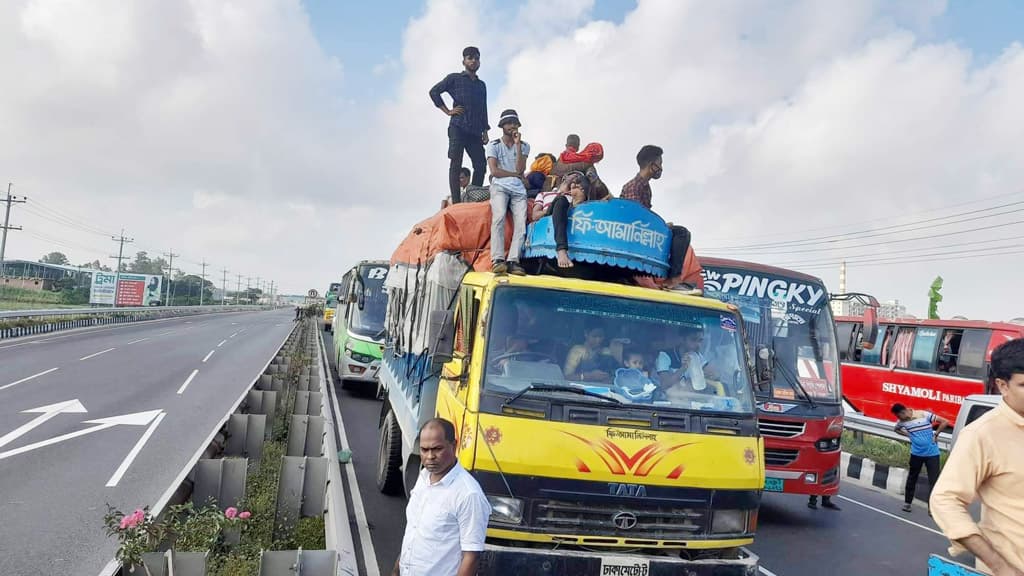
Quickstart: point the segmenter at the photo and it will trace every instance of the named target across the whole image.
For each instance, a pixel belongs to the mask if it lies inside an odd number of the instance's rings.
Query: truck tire
[[[380,431],[377,470],[377,486],[382,493],[390,495],[401,495],[404,491],[404,479],[401,471],[402,455],[401,429],[393,412],[389,410],[382,424]]]

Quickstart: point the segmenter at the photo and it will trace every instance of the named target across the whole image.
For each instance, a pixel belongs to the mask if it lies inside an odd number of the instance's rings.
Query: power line
[[[1000,199],[1017,196],[1024,194],[1024,190],[991,196],[930,209],[914,213],[895,216],[889,216],[842,224],[831,225],[813,228],[803,229],[799,231],[789,231],[766,234],[754,234],[743,236],[736,236],[730,235],[729,240],[748,238],[768,238],[798,234],[804,234],[829,230],[835,230],[865,225],[877,222],[885,222],[915,217],[960,207],[978,204]],[[707,240],[720,240],[721,238],[711,237]]]
[[[966,246],[992,243],[1024,239],[1024,235],[995,238],[994,239],[960,242],[953,244],[934,245],[922,247],[887,251],[883,254],[865,254],[849,255],[844,253],[839,260],[833,258],[796,261],[783,265],[789,267],[828,263],[833,264],[849,259],[885,257],[892,254],[904,254],[929,250],[952,248],[956,248]]]
[[[110,234],[100,231],[99,229],[50,210],[34,203],[32,207],[28,208],[30,212],[40,218],[83,232],[99,236],[109,236]]]
[[[983,257],[1012,255],[1024,252],[1019,249],[1023,244],[1015,244],[1006,246],[958,251],[942,252],[922,255],[860,260],[855,261],[845,260],[848,266],[852,264],[866,266],[892,264],[908,264]],[[831,268],[840,263],[840,261],[826,263],[803,266],[802,269],[814,269]],[[994,252],[999,250],[1012,250],[1005,252]],[[949,258],[944,256],[962,255]],[[963,254],[971,254],[969,256]]]
[[[924,226],[920,226],[887,232],[872,233],[881,230],[904,227],[983,212],[1016,205],[1024,204],[1024,201],[1021,201],[979,210],[964,212],[943,217],[923,220],[900,225],[835,235],[806,238],[801,240],[741,246],[731,246],[705,249],[726,251],[743,250],[757,250],[790,246],[801,246],[822,243],[834,243],[899,234],[991,218],[1020,212],[1024,212],[1024,208],[1020,208],[997,213]]]
[[[891,244],[916,241],[937,238],[943,238],[985,230],[985,231],[1003,227],[1024,224],[1024,219],[1010,222],[996,224],[959,231],[946,232],[930,235],[899,239],[892,239],[885,241],[868,243],[837,247],[812,248],[797,250],[787,250],[770,252],[757,252],[757,256],[772,255],[783,255],[816,252],[838,251],[865,247],[887,245]],[[702,250],[702,253],[710,251],[712,256],[715,251],[709,250],[706,251]]]

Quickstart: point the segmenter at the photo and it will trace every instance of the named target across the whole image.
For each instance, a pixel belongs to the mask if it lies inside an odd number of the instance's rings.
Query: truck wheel
[[[402,456],[401,429],[393,412],[389,410],[380,429],[380,434],[377,470],[377,486],[382,493],[390,495],[401,495],[404,490],[404,479],[401,472]]]

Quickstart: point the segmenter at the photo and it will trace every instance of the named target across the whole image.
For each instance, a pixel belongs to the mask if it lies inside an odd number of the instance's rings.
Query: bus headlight
[[[747,511],[743,510],[714,510],[713,514],[711,530],[713,534],[737,534],[744,533],[748,527],[747,516]]]
[[[376,359],[372,356],[368,355],[357,352],[354,351],[350,345],[346,345],[346,353],[348,357],[357,362],[367,364],[371,363]]]
[[[492,509],[490,519],[496,522],[514,524],[520,524],[522,520],[522,512],[523,504],[522,500],[508,497],[492,496],[487,496],[488,501]]]

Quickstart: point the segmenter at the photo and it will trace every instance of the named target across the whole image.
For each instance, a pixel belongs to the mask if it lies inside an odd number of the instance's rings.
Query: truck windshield
[[[485,390],[508,395],[510,402],[522,397],[555,397],[569,401],[639,405],[686,410],[703,410],[734,413],[753,413],[753,396],[738,329],[738,318],[734,313],[681,305],[567,291],[505,286],[496,288],[488,330]],[[616,401],[608,403],[564,390],[568,385]]]
[[[835,357],[836,351],[834,329],[827,292],[822,284],[746,270],[705,266],[705,295],[738,306],[743,316],[752,357],[760,347],[775,351],[774,376],[769,389],[757,391],[758,398],[819,403],[839,403],[841,398],[838,375],[839,365]]]
[[[347,303],[350,310],[349,324],[348,329],[356,335],[367,337],[375,337],[384,327],[385,317],[387,306],[387,295],[384,283],[388,270],[387,266],[361,266],[356,280],[351,301]]]

